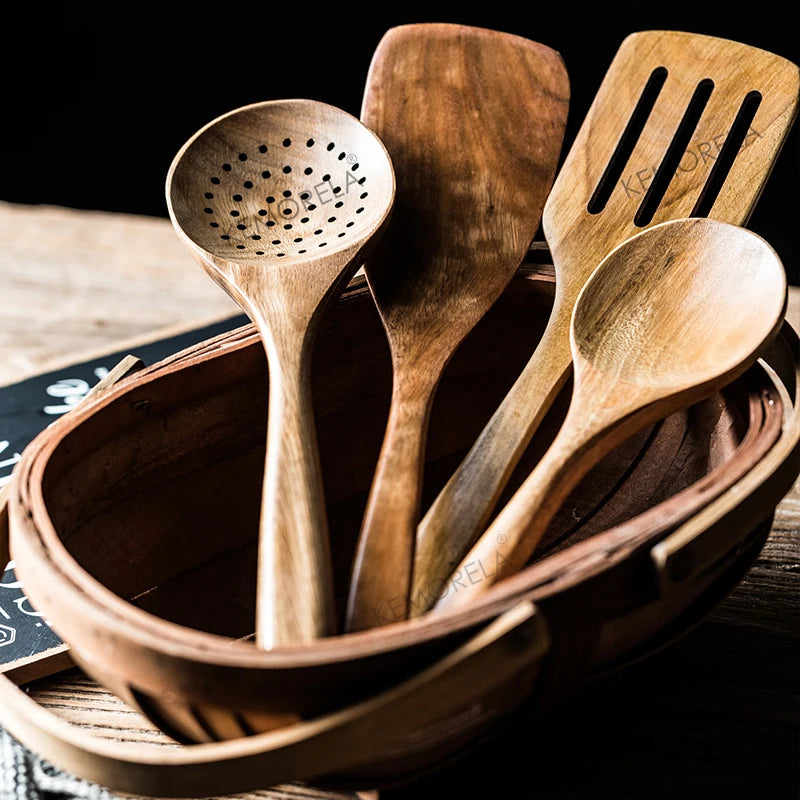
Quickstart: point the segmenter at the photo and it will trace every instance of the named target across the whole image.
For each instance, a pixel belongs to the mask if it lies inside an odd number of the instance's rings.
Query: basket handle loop
[[[479,703],[489,691],[524,681],[531,686],[549,648],[549,638],[542,615],[531,601],[523,601],[500,615],[454,651],[417,674],[383,692],[344,709],[288,727],[242,739],[174,748],[116,742],[88,734],[48,711],[5,676],[0,675],[0,722],[16,740],[60,769],[119,792],[162,797],[190,797],[233,794],[258,790],[280,783],[325,776],[381,758],[393,745],[429,726],[445,721],[466,707]]]
[[[193,797],[254,791],[279,783],[322,776],[378,759],[392,746],[430,726],[446,721],[459,711],[480,703],[486,694],[524,680],[530,687],[551,645],[542,613],[529,601],[522,601],[490,622],[448,655],[386,691],[343,709],[281,729],[241,739],[178,748],[117,742],[88,734],[43,707],[14,682],[32,673],[28,658],[24,668],[0,674],[0,724],[23,745],[62,770],[119,792],[162,797]],[[97,395],[143,365],[139,359],[129,355],[85,396]],[[5,491],[0,496],[0,563],[8,563],[8,521]],[[47,664],[36,665],[35,674],[51,674],[63,668],[68,650],[65,646],[41,655],[41,661],[52,660],[55,669],[47,670]]]
[[[777,376],[776,385],[782,390],[785,414],[781,436],[772,448],[747,475],[652,548],[650,558],[656,572],[660,594],[663,598],[677,592],[685,581],[700,579],[707,570],[713,568],[720,553],[731,550],[731,526],[725,522],[727,514],[735,507],[738,527],[742,539],[763,520],[763,509],[775,507],[794,482],[800,469],[800,339],[788,321],[784,321],[781,335],[776,337],[760,359],[761,367]]]

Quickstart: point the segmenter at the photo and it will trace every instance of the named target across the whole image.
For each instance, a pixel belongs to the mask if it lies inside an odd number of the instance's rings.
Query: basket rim
[[[15,556],[19,574],[28,589],[31,585],[38,596],[31,598],[39,608],[51,605],[36,588],[42,585],[61,588],[61,609],[50,617],[60,617],[67,605],[84,620],[125,639],[160,658],[218,666],[254,669],[315,666],[378,655],[447,636],[465,634],[494,618],[526,595],[535,601],[553,591],[559,583],[545,580],[543,564],[564,561],[566,552],[571,560],[582,558],[598,573],[608,569],[636,548],[654,544],[668,533],[659,536],[643,535],[633,543],[630,529],[639,516],[559,552],[548,556],[494,586],[484,597],[467,608],[430,614],[365,631],[336,635],[310,644],[261,651],[250,644],[172,622],[137,607],[98,581],[71,556],[52,524],[42,492],[42,480],[50,457],[68,433],[131,389],[191,363],[210,360],[223,353],[249,346],[257,337],[247,325],[187,349],[128,378],[53,424],[26,448],[16,472],[9,504],[14,552],[24,554],[21,560]],[[784,434],[769,450],[773,455],[779,445],[778,467],[800,443],[800,403],[796,402],[784,426]],[[521,269],[521,277],[552,281],[548,269]],[[774,378],[758,367],[762,387],[774,385]],[[346,295],[365,289],[364,279],[352,281]],[[41,575],[34,575],[31,568],[34,558]],[[81,643],[67,642],[79,653]],[[595,557],[598,550],[604,553],[600,561]]]

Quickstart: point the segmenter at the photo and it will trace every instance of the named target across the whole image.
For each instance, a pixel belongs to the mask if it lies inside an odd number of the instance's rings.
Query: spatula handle
[[[571,361],[568,332],[569,318],[567,313],[555,313],[530,360],[465,457],[424,516],[417,529],[411,600],[411,616],[418,616],[432,606],[441,586],[483,531],[502,492],[538,426],[570,375]]]
[[[256,614],[256,643],[264,649],[307,643],[334,633],[335,611],[326,513],[313,410],[310,375],[310,335],[303,343],[287,336],[285,344],[274,336],[265,340],[269,365],[269,404],[265,469],[262,498]]]
[[[388,421],[383,443],[364,515],[355,557],[348,601],[346,627],[348,631],[364,630],[408,618],[408,605],[416,530],[419,517],[425,447],[434,387],[425,381],[423,385],[413,380],[401,369],[396,368]]]

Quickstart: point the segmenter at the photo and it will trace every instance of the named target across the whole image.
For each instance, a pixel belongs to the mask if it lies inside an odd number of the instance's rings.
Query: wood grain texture
[[[130,716],[92,696],[93,714],[111,711],[113,715],[88,736],[85,727],[92,727],[81,707],[53,701],[52,690],[42,705],[4,679],[0,679],[0,696],[3,700],[3,719],[14,735],[62,768],[74,765],[81,776],[117,791],[176,797],[192,796],[196,792],[245,792],[291,780],[306,778],[331,778],[337,771],[360,766],[363,760],[381,758],[409,736],[417,736],[433,723],[448,724],[462,697],[474,703],[479,695],[502,688],[509,680],[528,683],[537,670],[550,644],[538,610],[529,602],[518,603],[449,654],[387,690],[336,712],[261,736],[247,736],[201,748],[152,747],[153,739],[137,729]],[[67,708],[73,718],[66,721],[50,713],[47,705]],[[108,727],[115,732],[114,740],[108,741]],[[97,729],[107,735],[97,737]]]
[[[640,664],[600,678],[541,721],[520,713],[505,732],[473,751],[469,761],[460,760],[406,786],[383,790],[380,795],[391,800],[427,800],[444,796],[485,797],[530,781],[530,749],[538,750],[536,798],[616,798],[629,795],[707,797],[724,790],[728,797],[758,796],[771,790],[774,796],[790,796],[797,786],[796,655],[799,646],[796,600],[800,589],[800,480],[778,506],[772,531],[756,562],[738,586],[702,624],[661,653]],[[26,350],[14,350],[18,328],[8,317],[0,317],[0,334],[9,344],[0,351],[0,375],[10,381],[50,366],[53,354],[72,363],[88,351],[126,349],[129,343],[114,338],[111,326],[102,333],[78,323],[87,308],[101,315],[107,304],[115,304],[116,316],[136,328],[158,302],[164,302],[165,318],[180,320],[189,310],[180,291],[156,298],[143,291],[126,294],[125,254],[134,254],[138,245],[147,258],[142,261],[157,273],[160,259],[180,251],[168,222],[69,210],[0,206],[2,217],[13,214],[19,224],[4,230],[1,253],[16,252],[21,260],[27,257],[17,245],[16,230],[25,230],[40,246],[29,269],[17,271],[11,289],[28,299]],[[76,289],[69,299],[78,311],[68,352],[58,353],[51,326],[51,283],[63,269],[80,277],[103,271],[104,285],[83,293]],[[111,225],[121,237],[115,259],[109,260],[107,247],[76,248],[71,241],[100,242]],[[800,331],[800,288],[791,286],[788,319]],[[185,281],[202,295],[208,282],[188,260]],[[82,678],[71,693],[69,676],[62,682],[71,704],[81,704]],[[207,294],[238,311],[222,293],[209,286]],[[448,465],[449,440],[440,441],[442,464]],[[326,791],[303,786],[310,796],[327,797]],[[163,318],[153,323],[153,338],[163,329]],[[138,241],[152,225],[153,240]],[[458,403],[454,393],[440,412]],[[102,724],[98,715],[91,724]]]
[[[259,645],[268,648],[309,642],[336,632],[327,522],[310,388],[311,353],[320,316],[328,303],[355,273],[386,225],[394,200],[395,181],[391,160],[379,139],[350,114],[327,104],[299,99],[252,104],[220,116],[196,133],[178,152],[167,175],[167,206],[177,232],[196,259],[253,320],[262,335],[270,367],[270,407],[263,494],[256,631]]]
[[[43,708],[91,736],[122,744],[138,744],[176,749],[180,746],[127,704],[76,669],[32,684],[28,690],[30,695]],[[264,790],[237,795],[242,800],[347,800],[377,800],[378,792],[335,791],[301,783],[275,785]],[[137,795],[125,795],[132,798]]]
[[[759,368],[734,390],[629,445],[598,469],[574,501],[549,547],[525,573],[507,580],[503,599],[475,605],[445,622],[440,615],[323,641],[299,653],[260,650],[241,638],[252,632],[255,567],[252,545],[256,538],[267,399],[257,391],[264,386],[266,366],[259,338],[248,328],[206,341],[152,368],[84,411],[84,418],[66,417],[27,448],[18,479],[20,506],[11,505],[17,570],[35,607],[45,609],[56,630],[76,648],[85,670],[185,738],[197,741],[226,736],[243,718],[251,729],[270,730],[281,712],[313,717],[348,699],[358,700],[393,683],[437,653],[447,652],[461,637],[524,595],[558,605],[589,582],[595,587],[591,613],[610,616],[617,656],[639,645],[674,616],[672,608],[660,609],[651,566],[633,555],[657,541],[712,497],[741,481],[774,443],[782,413],[774,387]],[[374,306],[364,281],[349,288],[333,309],[319,341],[318,405],[327,465],[339,592],[345,587],[361,505],[380,442],[384,398],[388,400],[390,371]],[[438,460],[461,453],[527,357],[553,300],[551,269],[524,268],[465,345],[442,384],[429,476],[435,475]],[[516,700],[525,684],[507,683],[504,698],[486,698],[477,714],[466,709],[458,730],[433,728],[430,737],[411,737],[403,763],[436,762],[457,734],[465,738]],[[563,637],[562,650],[584,665],[588,655],[576,646],[573,623],[554,622]],[[640,602],[641,619],[616,625],[620,592],[627,608]],[[736,534],[717,543],[720,566],[738,552]],[[678,586],[677,599],[684,605],[705,588],[702,580]],[[382,759],[370,769],[391,774],[401,765]],[[578,676],[553,667],[559,687]],[[365,448],[348,434],[354,430],[375,440]],[[591,526],[599,505],[609,529]],[[558,414],[542,432],[545,442],[558,428]],[[538,448],[523,467],[526,472],[537,462]],[[606,580],[609,592],[598,590],[593,580]],[[673,496],[678,487],[687,489],[691,497]],[[45,475],[28,480],[29,467]],[[41,547],[58,549],[56,561]],[[96,649],[98,640],[114,645]]]
[[[739,226],[747,221],[796,116],[800,91],[800,69],[779,56],[728,40],[676,31],[647,31],[629,35],[620,46],[558,174],[544,210],[543,230],[551,250],[557,274],[557,298],[546,333],[514,386],[420,522],[414,572],[414,591],[449,572],[483,531],[513,469],[550,404],[570,373],[569,323],[575,299],[594,268],[611,249],[646,226],[693,214],[716,165],[724,161],[720,150],[748,93],[759,92],[761,99],[739,149],[730,155],[733,164],[706,215]],[[673,140],[678,140],[684,129],[687,137],[676,152],[679,163],[665,167],[664,176],[675,173],[664,189],[663,197],[653,197],[654,213],[647,222],[636,218],[643,201],[658,184],[656,176]],[[639,133],[627,136],[626,129],[652,75],[666,69],[666,78]],[[683,122],[693,94],[703,81],[713,81],[713,90],[694,127]],[[610,194],[603,203],[592,204],[597,190],[605,184]],[[621,157],[614,152],[622,140],[629,140],[632,152]],[[615,162],[619,173],[609,178],[605,170]]]
[[[240,313],[237,305],[205,278],[175,235],[169,220],[163,219],[45,206],[28,206],[0,203],[0,280],[0,384],[5,385],[43,371],[74,363],[83,357],[115,350],[121,342],[135,344]]]
[[[387,624],[381,610],[389,600],[405,604],[396,614],[407,617],[430,410],[440,378],[454,352],[510,281],[539,229],[542,210],[558,164],[570,100],[567,72],[560,55],[550,48],[517,36],[461,25],[421,24],[396,27],[384,35],[373,56],[362,105],[362,119],[385,141],[398,175],[396,206],[387,236],[364,268],[387,334],[392,358],[394,387],[384,441],[364,518],[355,559],[346,626],[351,631]]]
[[[714,220],[695,218],[658,224],[627,240],[602,261],[577,297],[570,330],[574,384],[569,410],[556,439],[531,474],[456,568],[457,575],[479,564],[488,575],[462,591],[446,595],[435,608],[447,608],[471,602],[497,582],[524,567],[557,510],[591,466],[636,431],[719,390],[752,365],[783,324],[787,292],[784,266],[767,242],[743,228]],[[747,286],[748,304],[741,304],[742,287]]]

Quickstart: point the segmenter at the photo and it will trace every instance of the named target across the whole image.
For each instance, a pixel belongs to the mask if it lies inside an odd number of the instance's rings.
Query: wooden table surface
[[[535,722],[519,719],[464,760],[410,785],[380,792],[383,799],[518,796],[518,786],[531,798],[793,798],[798,796],[798,679],[800,660],[800,480],[778,507],[772,532],[758,560],[736,590],[695,629],[663,651],[638,664],[586,686],[556,712]],[[237,314],[239,310],[190,258],[167,220],[60,208],[0,204],[0,386],[108,350],[135,349],[135,343]],[[787,318],[800,331],[800,288],[791,288]]]

